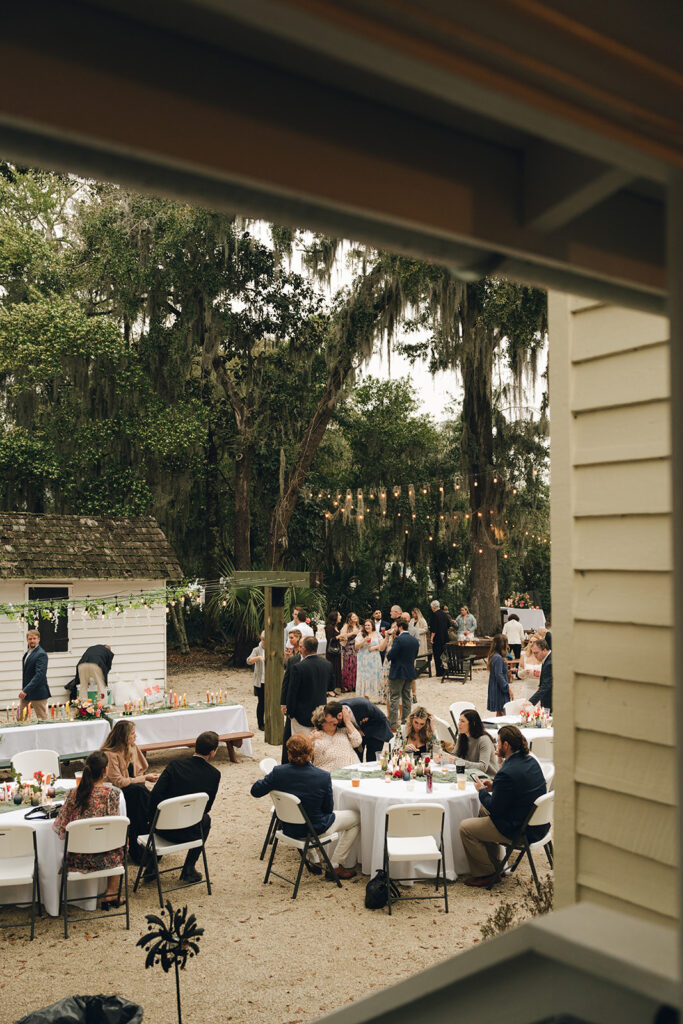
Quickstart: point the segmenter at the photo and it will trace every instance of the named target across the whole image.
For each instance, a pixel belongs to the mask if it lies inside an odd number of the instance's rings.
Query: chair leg
[[[442,839],[441,850],[441,864],[443,871],[444,898],[445,906],[445,912],[449,913],[448,902],[448,891],[447,893],[448,884],[445,861],[445,852]]]
[[[494,874],[494,876],[491,881],[486,887],[487,891],[490,891],[495,884],[499,881],[505,869],[512,851],[512,847],[506,847],[505,855],[503,858]]]
[[[205,841],[203,841],[202,846],[202,855],[205,872],[205,875],[207,887],[207,891],[208,895],[212,895],[208,864],[206,853]]]
[[[292,897],[292,899],[296,899],[303,871],[308,849],[308,841],[307,839],[303,851],[299,850],[300,860],[298,871],[295,882]]]
[[[127,869],[128,865],[126,853],[124,847],[124,865],[123,863],[124,870],[123,879],[125,895],[126,926],[127,931],[130,929],[129,895],[129,891]],[[119,886],[119,891],[120,893],[121,884]]]
[[[553,845],[549,843],[544,846],[544,850],[549,863],[551,870],[553,867],[553,856],[551,850],[551,845]]]
[[[386,881],[387,909],[390,917],[392,914],[392,904],[391,881],[389,875],[389,861],[387,853],[385,848],[384,867]]]
[[[134,883],[133,892],[137,892],[141,876],[145,865],[150,863],[151,852],[152,848],[152,841],[150,836],[145,847],[141,861],[136,874],[136,878]]]
[[[268,846],[272,841],[275,830],[277,818],[275,812],[273,812],[270,821],[259,859],[263,861]]]
[[[541,896],[542,892],[538,876],[530,849],[525,839],[526,852],[533,877],[539,897]]]
[[[34,871],[32,890],[31,913],[31,928],[30,939],[32,942],[34,938],[35,926],[35,911],[36,889],[36,874]]]
[[[266,873],[264,879],[264,884],[267,883],[270,875],[273,861],[278,843],[278,839],[275,835],[272,846],[271,852],[267,866]]]
[[[153,834],[151,838],[152,848],[152,864],[155,872],[155,876],[157,887],[159,903],[161,909],[163,909],[163,894],[162,892],[160,875],[158,867],[157,852]]]
[[[318,841],[317,840],[315,847],[324,860],[329,870],[333,876],[338,887],[342,889],[342,885],[327,853],[325,846]]]
[[[525,852],[523,849],[519,854],[514,863],[511,867],[511,873],[514,873],[525,854]]]
[[[66,864],[65,863],[63,868],[62,889],[62,904],[64,916],[64,938],[68,940],[68,899],[67,876]]]
[[[42,911],[41,894],[39,874],[38,864],[36,860],[35,869],[35,876],[37,891],[37,895],[38,913],[41,918],[42,916]]]

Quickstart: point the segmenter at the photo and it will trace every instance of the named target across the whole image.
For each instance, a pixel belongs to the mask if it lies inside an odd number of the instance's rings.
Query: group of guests
[[[487,699],[487,709],[503,716],[505,704],[515,699],[510,677],[538,680],[538,685],[526,702],[531,705],[538,705],[552,711],[552,658],[550,645],[551,639],[549,631],[544,631],[545,637],[533,633],[523,653],[519,644],[518,663],[516,667],[510,665],[510,657],[507,636],[501,633],[493,637],[487,661],[489,672],[489,679]]]
[[[138,836],[148,834],[159,804],[165,799],[205,792],[209,798],[201,823],[184,829],[160,830],[159,835],[172,841],[184,842],[208,836],[211,826],[210,811],[218,791],[220,772],[210,763],[218,750],[219,739],[216,732],[206,730],[196,738],[194,756],[171,761],[160,775],[150,772],[147,760],[135,743],[135,724],[122,719],[116,722],[101,749],[87,756],[79,785],[67,795],[53,826],[60,839],[65,839],[67,825],[75,820],[120,814],[120,795],[123,794],[129,820],[128,855],[134,863],[145,865],[142,881],[156,880],[157,868],[138,842]],[[124,850],[120,849],[102,854],[67,854],[67,869],[77,871],[98,871],[119,866],[123,862]],[[203,879],[195,866],[202,849],[198,847],[187,851],[180,877],[182,882],[195,883]],[[123,905],[119,894],[119,876],[111,875],[102,901],[104,910]]]
[[[30,704],[38,720],[43,721],[48,718],[48,702],[51,695],[47,677],[49,659],[47,653],[40,644],[40,631],[35,628],[27,631],[27,647],[22,657],[22,684],[18,696],[16,715],[18,721],[22,721],[24,710]],[[75,676],[65,687],[72,701],[79,695],[85,699],[92,688],[101,694],[106,689],[108,676],[114,657],[111,646],[103,644],[96,644],[87,648],[77,663]]]

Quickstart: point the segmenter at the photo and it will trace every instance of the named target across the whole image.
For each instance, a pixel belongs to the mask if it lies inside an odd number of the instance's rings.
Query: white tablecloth
[[[534,740],[544,738],[554,739],[554,728],[521,727],[519,717],[515,716],[502,716],[497,718],[482,720],[486,730],[492,733],[504,725],[514,725],[518,727],[531,749]]]
[[[408,791],[406,782],[396,780],[388,783],[381,779],[364,779],[361,772],[360,787],[353,788],[350,780],[332,780],[335,808],[359,810],[361,820],[359,861],[364,874],[371,875],[383,867],[383,858],[386,810],[391,804],[407,802],[436,802],[445,806],[444,837],[447,876],[450,881],[458,874],[470,873],[468,864],[458,831],[462,819],[478,816],[480,805],[473,783],[468,781],[466,791],[459,791],[449,783],[434,783],[432,795],[426,794],[426,782],[415,779],[414,791]],[[397,876],[434,877],[436,870],[434,862],[392,865],[391,874]]]
[[[250,731],[246,711],[242,705],[218,705],[196,710],[185,709],[130,716],[125,719],[134,722],[136,730],[136,743],[141,746],[150,743],[189,739],[198,736],[202,731],[212,730],[219,734]],[[243,739],[240,752],[252,758],[252,747],[250,739]]]
[[[62,755],[84,752],[90,752],[99,748],[110,731],[109,723],[101,718],[89,721],[79,722],[56,722],[49,721],[42,725],[26,725],[19,727],[0,728],[0,761],[9,761],[14,754],[27,750],[44,749],[51,749]]]
[[[10,824],[30,824],[34,827],[36,834],[41,898],[43,906],[49,916],[59,916],[59,895],[61,880],[60,870],[63,860],[64,843],[53,830],[53,820],[37,820],[25,821],[25,815],[30,808],[26,806],[20,806],[16,811],[0,814],[0,830]],[[104,878],[70,883],[68,891],[69,898],[84,897],[83,902],[76,904],[74,910],[76,915],[81,910],[96,910],[96,896],[106,889],[107,880]],[[31,902],[31,886],[0,887],[0,903]],[[69,789],[75,786],[74,780],[58,780],[56,784],[58,788]],[[126,816],[125,800],[121,792],[119,814]]]
[[[518,616],[523,628],[527,631],[534,630],[545,627],[545,615],[542,609],[526,608],[500,607],[503,614],[503,625],[506,621],[510,613],[514,613]]]

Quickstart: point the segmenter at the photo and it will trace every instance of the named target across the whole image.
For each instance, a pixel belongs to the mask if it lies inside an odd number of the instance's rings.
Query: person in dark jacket
[[[553,686],[552,673],[552,655],[547,640],[539,639],[532,642],[531,649],[534,656],[542,664],[538,690],[529,698],[530,704],[538,704],[542,707],[552,711],[552,690]]]
[[[44,721],[47,717],[47,703],[51,694],[47,681],[48,655],[40,645],[40,632],[36,629],[27,631],[27,650],[22,657],[22,688],[18,696],[19,701],[16,714],[17,721],[22,721],[24,709],[30,703],[35,712],[38,719]]]
[[[219,744],[218,734],[212,730],[200,733],[195,742],[195,754],[191,757],[173,761],[168,764],[154,786],[150,796],[149,813],[151,822],[161,801],[171,798],[205,792],[209,798],[201,823],[184,829],[159,830],[158,834],[166,839],[184,842],[201,838],[202,831],[206,841],[211,827],[210,811],[216,796],[221,777],[220,772],[210,762],[215,755]],[[201,847],[187,850],[185,862],[180,877],[183,882],[200,882],[203,876],[194,868],[201,851]],[[146,869],[144,878],[148,880],[156,877],[156,867],[152,865]]]
[[[506,657],[508,648],[506,637],[502,634],[497,634],[492,640],[487,662],[489,670],[489,678],[487,698],[487,709],[501,717],[504,712],[504,705],[514,697],[510,691]]]
[[[441,609],[439,600],[433,600],[430,605],[431,611],[429,625],[436,675],[440,677],[444,675],[444,669],[442,657],[445,646],[449,639],[448,632],[451,625],[451,618]]]
[[[390,662],[389,677],[390,701],[390,725],[392,729],[396,729],[398,725],[398,707],[401,702],[401,723],[406,722],[411,707],[412,687],[412,682],[416,677],[415,660],[419,650],[419,640],[408,632],[408,623],[401,617],[397,621],[398,633],[391,647],[387,652],[387,658]]]
[[[302,733],[289,738],[287,745],[289,764],[277,766],[265,777],[256,781],[251,788],[251,795],[258,798],[275,790],[296,796],[301,802],[317,835],[336,830],[340,835],[331,861],[340,879],[353,878],[356,873],[352,865],[348,867],[342,864],[351,857],[355,866],[352,851],[360,830],[360,817],[356,810],[334,811],[331,777],[329,772],[314,767],[312,763],[313,749],[311,740]],[[306,825],[282,822],[281,827],[287,836],[302,840],[306,835]],[[307,862],[307,867],[313,873],[318,874],[322,871],[318,865]]]
[[[537,759],[529,755],[529,748],[520,730],[513,726],[503,726],[498,732],[496,753],[501,766],[493,780],[475,781],[481,805],[480,817],[465,819],[460,823],[459,831],[472,874],[464,883],[471,886],[487,886],[493,878],[499,864],[499,847],[515,840],[536,799],[546,793],[546,781]],[[546,825],[527,827],[527,837],[531,843],[544,837],[550,827]]]
[[[388,719],[382,710],[375,704],[363,697],[354,697],[350,698],[342,698],[338,704],[329,704],[326,710],[336,707],[334,712],[341,724],[342,720],[341,705],[347,705],[352,713],[355,723],[363,738],[363,748],[367,762],[375,761],[384,743],[392,739],[393,735]]]
[[[301,662],[302,658],[301,647],[302,636],[300,631],[297,627],[290,629],[288,637],[288,646],[285,650],[286,663],[281,690],[281,710],[285,718],[282,746],[281,761],[282,765],[288,763],[288,758],[286,750],[286,743],[292,734],[291,721],[287,713],[287,705],[290,677],[293,666]]]
[[[292,667],[289,677],[286,706],[288,716],[292,721],[292,732],[304,731],[310,732],[312,728],[311,714],[318,707],[326,704],[328,692],[334,691],[334,672],[330,663],[325,659],[317,656],[318,640],[314,637],[304,637],[302,642],[303,660]]]
[[[106,690],[109,672],[114,658],[110,645],[97,644],[90,647],[85,651],[76,666],[76,674],[73,680],[64,686],[73,701],[78,696],[87,698],[88,689],[96,689],[100,693]],[[95,687],[90,686],[91,677],[95,683]]]

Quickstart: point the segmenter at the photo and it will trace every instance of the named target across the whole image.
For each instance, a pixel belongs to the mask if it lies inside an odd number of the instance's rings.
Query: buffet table
[[[542,609],[531,608],[505,607],[500,608],[504,625],[510,614],[513,613],[517,615],[523,627],[526,632],[533,631],[545,627],[545,615]]]
[[[350,780],[332,778],[335,809],[357,809],[361,815],[360,848],[357,854],[363,873],[371,876],[383,866],[383,859],[386,809],[393,804],[409,802],[435,802],[445,807],[444,830],[444,842],[447,878],[452,881],[457,874],[469,874],[469,867],[459,836],[459,826],[462,819],[479,816],[480,802],[473,783],[468,780],[466,790],[460,791],[450,782],[434,782],[432,794],[426,794],[426,781],[419,779],[414,780],[412,791],[408,789],[408,783],[398,780],[388,783],[382,778],[369,778],[365,772],[370,766],[363,765],[360,772],[360,786],[354,789]],[[392,874],[398,876],[411,875],[420,878],[435,877],[436,869],[434,862],[414,863],[408,864],[403,863],[392,866]]]
[[[218,704],[199,709],[155,710],[127,716],[116,714],[112,716],[112,724],[122,718],[134,723],[136,730],[136,744],[143,750],[171,748],[176,745],[183,746],[191,739],[195,739],[202,731],[212,730],[223,736],[250,732],[246,712],[242,705]],[[245,737],[235,742],[238,747],[241,743],[241,752],[247,756],[253,757],[250,737]]]
[[[79,721],[47,721],[43,723],[0,727],[0,762],[9,762],[13,755],[27,750],[44,749],[55,750],[61,757],[79,753],[87,753],[100,748],[110,730],[110,724],[101,718]]]
[[[59,916],[61,871],[63,861],[64,843],[53,830],[53,819],[33,819],[26,823],[25,815],[31,808],[23,804],[15,810],[0,813],[0,830],[10,824],[31,824],[36,834],[41,902],[48,915],[55,917]],[[69,883],[69,899],[82,897],[83,901],[78,903],[77,910],[96,910],[97,895],[105,891],[107,882],[106,877]],[[31,902],[31,886],[0,887],[0,903]],[[63,779],[55,782],[56,789],[67,790],[76,786],[75,780]],[[122,816],[126,816],[125,801],[121,792],[119,810]]]

